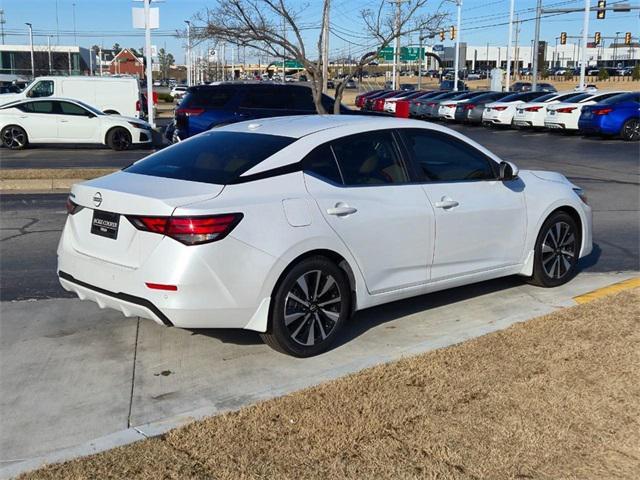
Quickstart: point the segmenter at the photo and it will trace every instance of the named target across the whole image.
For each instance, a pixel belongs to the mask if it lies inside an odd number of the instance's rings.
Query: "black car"
[[[174,126],[167,129],[166,137],[170,140],[175,140],[175,136],[184,139],[213,128],[247,120],[270,117],[310,114],[315,114],[316,110],[310,86],[298,84],[246,83],[229,82],[216,85],[202,85],[190,87],[175,111]],[[326,112],[333,113],[334,99],[324,94],[321,101]],[[341,105],[341,114],[359,114],[359,112]]]

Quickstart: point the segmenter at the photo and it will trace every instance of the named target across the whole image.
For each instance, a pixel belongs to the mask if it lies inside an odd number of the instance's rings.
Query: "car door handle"
[[[459,206],[459,202],[458,202],[447,197],[443,197],[440,201],[435,203],[435,207],[437,208],[448,209],[453,208]]]
[[[62,119],[59,121],[62,123],[68,123],[68,120]]]
[[[327,214],[331,215],[340,216],[344,216],[356,213],[357,209],[349,206],[342,203],[338,203],[335,207],[327,209]]]

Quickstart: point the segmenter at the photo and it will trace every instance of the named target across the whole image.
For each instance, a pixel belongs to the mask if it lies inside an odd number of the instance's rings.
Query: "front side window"
[[[469,145],[449,135],[425,130],[407,129],[402,131],[403,138],[421,173],[430,181],[439,182],[490,180],[497,178],[491,161],[481,152]]]
[[[295,138],[262,134],[239,132],[210,131],[160,151],[124,169],[125,172],[190,181],[223,185],[233,183],[242,174],[295,141]]]
[[[338,140],[332,143],[332,147],[345,184],[349,186],[368,185],[401,184],[410,181],[405,167],[401,161],[394,137],[391,131],[383,130],[349,136]]]
[[[64,115],[81,116],[87,116],[87,111],[82,107],[73,103],[67,102],[58,102],[58,103],[60,109],[60,113]]]
[[[51,80],[42,80],[37,83],[34,86],[28,93],[28,96],[32,98],[48,97],[53,95],[54,91],[54,82]]]

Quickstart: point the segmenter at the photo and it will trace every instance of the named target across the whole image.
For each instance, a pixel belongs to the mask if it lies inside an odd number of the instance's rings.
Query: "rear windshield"
[[[613,96],[598,102],[602,104],[615,104],[619,102],[628,102],[626,101],[640,102],[640,92],[632,92],[630,93],[622,93],[618,95]]]
[[[217,87],[211,88],[193,89],[189,90],[182,102],[182,107],[223,108],[233,96],[235,92],[235,89],[226,87]]]
[[[295,141],[295,138],[261,134],[238,132],[211,131],[194,137],[186,141],[160,151],[124,169],[125,172],[160,177],[222,185],[232,183],[242,174],[272,155]]]

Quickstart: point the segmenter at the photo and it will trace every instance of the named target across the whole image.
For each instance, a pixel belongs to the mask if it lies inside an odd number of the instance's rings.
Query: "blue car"
[[[203,85],[191,87],[176,109],[173,128],[168,129],[167,135],[184,139],[213,128],[242,121],[262,118],[316,113],[311,90],[308,86],[265,83],[224,83],[217,85]],[[322,103],[327,112],[333,113],[334,99],[323,94]],[[341,113],[356,113],[356,112],[341,105]]]
[[[578,124],[579,130],[586,134],[597,134],[609,136],[618,136],[627,141],[636,141],[640,140],[640,92],[630,92],[613,96],[597,104],[584,106],[581,112]]]

